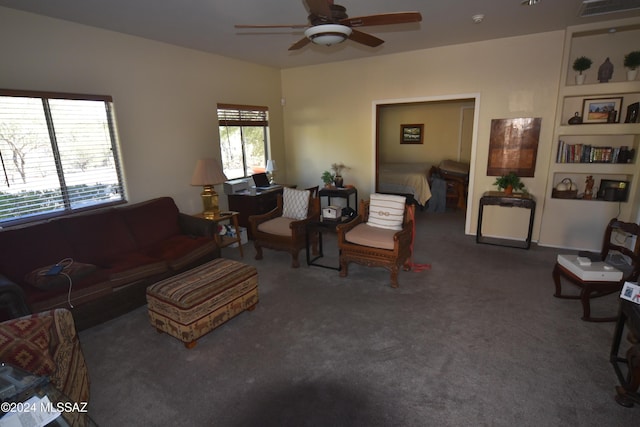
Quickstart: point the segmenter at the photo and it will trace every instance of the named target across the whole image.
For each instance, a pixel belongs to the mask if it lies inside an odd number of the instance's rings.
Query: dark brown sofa
[[[0,231],[0,303],[8,318],[59,308],[71,308],[77,328],[81,330],[122,314],[144,304],[146,287],[158,281],[220,256],[220,250],[215,241],[215,223],[181,213],[172,198],[163,197],[140,203],[58,218],[32,225]],[[63,270],[64,274],[56,276],[43,276],[48,267],[69,258],[74,262]],[[72,285],[69,295],[69,281]]]

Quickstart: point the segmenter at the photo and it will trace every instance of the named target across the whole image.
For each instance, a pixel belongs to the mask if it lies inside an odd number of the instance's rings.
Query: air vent
[[[578,16],[583,17],[587,17],[606,14],[640,9],[640,0],[584,0],[579,11]]]

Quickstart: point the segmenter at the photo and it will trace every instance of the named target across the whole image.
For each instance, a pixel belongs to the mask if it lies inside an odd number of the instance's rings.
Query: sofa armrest
[[[0,274],[0,307],[5,310],[9,317],[10,318],[15,318],[30,314],[31,311],[26,303],[26,301],[23,289],[17,284],[12,281],[5,276]]]
[[[217,224],[213,221],[182,213],[179,213],[178,219],[180,228],[183,234],[188,235],[214,238],[217,233]]]

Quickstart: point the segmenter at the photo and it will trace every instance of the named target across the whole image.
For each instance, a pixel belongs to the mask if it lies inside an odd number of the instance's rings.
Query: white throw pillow
[[[374,227],[395,230],[401,230],[403,223],[406,199],[404,196],[392,195],[374,193],[370,195],[369,215],[367,224]]]
[[[306,219],[308,212],[308,208],[310,193],[308,190],[298,190],[286,187],[283,190],[283,217],[299,220]]]

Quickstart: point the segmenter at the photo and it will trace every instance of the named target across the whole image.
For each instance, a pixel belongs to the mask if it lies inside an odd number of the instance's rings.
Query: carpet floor
[[[181,342],[150,327],[145,307],[79,333],[91,380],[90,415],[101,426],[621,426],[639,426],[640,409],[620,407],[613,399],[617,379],[608,360],[614,323],[583,323],[579,301],[554,299],[551,272],[557,254],[565,251],[533,245],[530,250],[476,244],[473,236],[464,235],[464,214],[417,212],[414,263],[431,263],[432,269],[420,272],[400,272],[398,289],[391,289],[387,270],[351,264],[348,277],[339,279],[337,271],[306,265],[302,252],[300,269],[291,269],[289,255],[267,249],[263,260],[255,261],[253,245],[244,245],[245,257],[241,260],[238,249],[223,248],[223,255],[258,267],[260,300],[254,312],[244,312],[199,340],[196,347],[188,351]],[[592,314],[617,312],[618,296],[612,295],[595,301]],[[335,235],[325,235],[325,264],[338,265]]]

